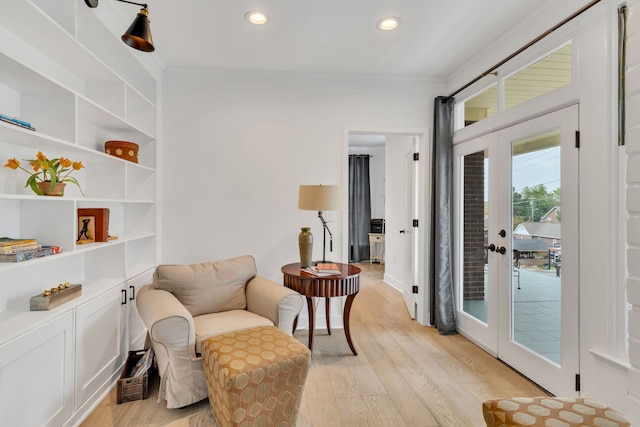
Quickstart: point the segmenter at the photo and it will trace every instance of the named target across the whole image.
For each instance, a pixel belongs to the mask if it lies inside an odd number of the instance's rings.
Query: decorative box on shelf
[[[126,141],[122,141],[113,140],[105,142],[105,151],[106,153],[122,159],[130,161],[134,163],[138,163],[138,152],[139,148],[138,144],[132,142]]]

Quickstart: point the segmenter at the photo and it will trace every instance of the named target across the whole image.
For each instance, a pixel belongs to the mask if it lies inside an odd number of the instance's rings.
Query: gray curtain
[[[453,173],[452,145],[453,129],[453,117],[454,97],[436,97],[435,102],[434,136],[433,153],[433,220],[432,227],[431,268],[432,276],[431,285],[432,322],[441,334],[449,334],[456,333],[455,300],[452,265],[453,237]]]
[[[626,134],[625,111],[625,85],[626,57],[627,27],[627,18],[628,14],[626,5],[623,5],[618,8],[618,145],[622,146],[626,144],[625,140]]]
[[[369,245],[368,234],[370,230],[371,210],[369,155],[349,155],[349,234],[350,262],[358,262],[369,257]]]

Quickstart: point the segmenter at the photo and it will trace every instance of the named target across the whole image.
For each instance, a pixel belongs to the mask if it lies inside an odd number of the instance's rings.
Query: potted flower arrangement
[[[30,187],[37,195],[42,195],[63,196],[66,183],[72,183],[78,186],[83,196],[85,195],[80,185],[75,177],[69,176],[72,172],[77,171],[85,167],[81,162],[74,162],[64,157],[49,159],[41,152],[39,151],[35,159],[27,160],[32,167],[33,171],[26,170],[16,158],[9,159],[4,166],[15,170],[20,169],[29,174],[25,187]]]

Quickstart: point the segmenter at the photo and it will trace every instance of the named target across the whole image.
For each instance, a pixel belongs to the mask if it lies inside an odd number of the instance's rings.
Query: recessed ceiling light
[[[386,17],[377,22],[377,27],[381,30],[386,31],[390,31],[395,29],[399,26],[400,22],[400,19],[396,17]]]
[[[255,10],[247,12],[244,16],[246,21],[252,24],[258,25],[262,25],[266,23],[267,23],[268,19],[267,15],[263,12],[261,11],[260,11]]]

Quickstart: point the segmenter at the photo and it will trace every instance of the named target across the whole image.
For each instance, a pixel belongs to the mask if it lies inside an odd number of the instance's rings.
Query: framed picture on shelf
[[[89,238],[87,239],[96,242],[108,242],[108,232],[109,210],[108,208],[78,208],[78,243],[82,244],[84,236],[91,234],[90,233],[91,228],[93,228],[93,239]],[[86,223],[87,230],[84,229]]]

